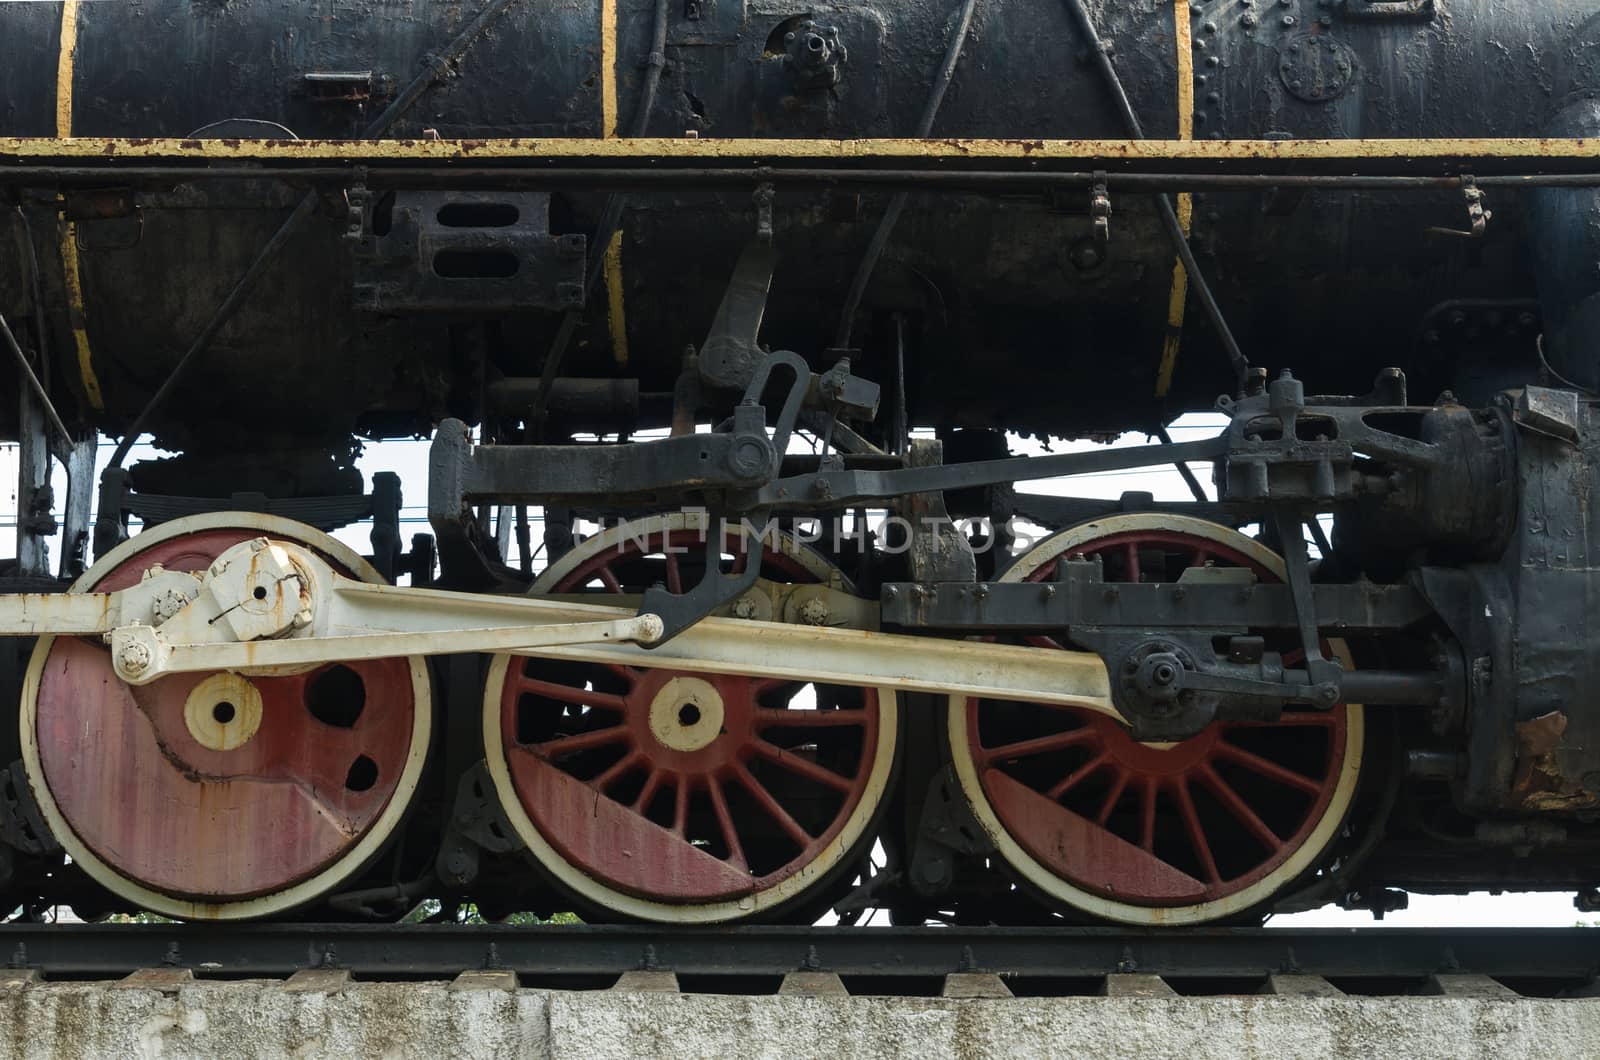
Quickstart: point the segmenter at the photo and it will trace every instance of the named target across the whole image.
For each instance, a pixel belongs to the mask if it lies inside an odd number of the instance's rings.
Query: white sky
[[[1562,927],[1596,920],[1574,910],[1571,892],[1450,896],[1411,895],[1409,909],[1390,914],[1380,924],[1385,927],[1436,927],[1453,926]],[[366,476],[385,469],[400,474],[407,500],[402,515],[402,538],[408,548],[410,534],[426,532],[427,440],[408,440],[370,444],[358,465]],[[1028,492],[1114,498],[1129,490],[1151,492],[1157,499],[1184,500],[1191,495],[1175,470],[1109,472],[1065,481],[1024,484]],[[17,455],[15,445],[0,445],[0,556],[15,555]],[[1318,927],[1373,927],[1371,915],[1330,906],[1312,912],[1273,918],[1273,926]],[[1224,420],[1214,415],[1191,415],[1178,420],[1169,430],[1175,442],[1194,441],[1213,435]],[[358,524],[338,530],[334,535],[361,553],[370,552],[370,524]],[[1036,441],[1012,438],[1013,452],[1032,455],[1045,451]],[[1100,448],[1094,443],[1055,443],[1050,446],[1054,453]],[[129,463],[161,455],[143,443],[133,448]],[[1128,435],[1116,442],[1115,446],[1140,445],[1147,441],[1141,435]],[[1192,465],[1202,484],[1209,487],[1210,465]],[[65,478],[57,471],[57,497],[65,496]],[[110,457],[111,445],[102,440],[101,465]],[[531,527],[536,548],[542,535],[536,519]],[[58,543],[52,547],[52,562],[57,556]],[[535,569],[543,565],[536,557]]]

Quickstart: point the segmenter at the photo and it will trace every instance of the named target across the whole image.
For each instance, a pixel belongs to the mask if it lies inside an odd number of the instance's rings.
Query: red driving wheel
[[[169,675],[144,686],[127,686],[115,675],[106,646],[84,638],[41,639],[31,663],[21,715],[28,779],[54,830],[75,862],[114,893],[155,912],[194,919],[262,916],[308,902],[345,879],[372,856],[397,824],[417,781],[428,739],[431,698],[421,659],[362,660],[269,676],[219,672]],[[359,557],[311,527],[251,514],[180,519],[139,535],[112,552],[74,587],[76,591],[111,591],[132,585],[154,565],[173,571],[201,571],[228,547],[264,535],[309,546],[347,575],[377,577]]]
[[[1275,723],[1217,722],[1193,737],[1174,743],[1139,743],[1115,719],[1091,711],[995,701],[953,700],[949,727],[963,789],[1006,860],[1045,897],[1097,916],[1139,924],[1203,922],[1254,908],[1310,868],[1338,831],[1358,777],[1363,725],[1361,707],[1342,704],[1327,712],[1293,708]],[[1070,555],[1100,559],[1106,581],[1172,582],[1193,566],[1236,568],[1264,581],[1279,581],[1282,561],[1255,542],[1229,529],[1183,517],[1128,515],[1065,531],[1023,556],[1003,580],[1040,581],[1055,578],[1058,563]],[[1031,638],[1038,647],[1061,648],[1052,638]],[[1280,644],[1288,662],[1299,655]]]
[[[860,858],[885,791],[896,737],[893,693],[879,689],[547,659],[500,658],[491,672],[484,724],[493,730],[489,759],[508,814],[535,858],[559,884],[600,913],[666,921],[709,922],[753,917],[790,904]],[[618,527],[585,542],[542,577],[535,592],[620,594],[661,582],[676,591],[698,579],[705,551],[703,531],[689,516],[671,516]],[[815,583],[836,575],[824,560],[780,534],[763,550],[762,578],[781,583]],[[740,570],[747,558],[743,537],[733,530],[724,538],[724,566]]]

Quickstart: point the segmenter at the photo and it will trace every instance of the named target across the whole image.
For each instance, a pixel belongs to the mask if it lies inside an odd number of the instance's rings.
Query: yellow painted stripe
[[[617,0],[601,0],[600,55],[600,77],[602,128],[602,138],[609,139],[617,136],[618,118],[617,50],[618,37],[617,26]]]
[[[1173,0],[1176,48],[1177,112],[1178,138],[1181,142],[1193,139],[1195,95],[1190,6],[1189,0]]]
[[[615,360],[620,365],[627,365],[629,358],[622,266],[622,232],[619,228],[614,234],[605,251],[604,273],[608,296],[607,315]]]
[[[60,137],[70,137],[72,133],[74,74],[77,41],[79,0],[64,0],[61,15],[56,86],[56,134]]]
[[[915,160],[924,161],[1019,161],[1098,168],[1148,161],[1207,163],[1220,161],[1327,162],[1329,171],[1340,172],[1339,163],[1369,161],[1547,162],[1557,160],[1600,161],[1600,138],[1447,138],[1424,140],[1162,140],[876,139],[848,140],[675,138],[427,140],[205,140],[81,137],[72,139],[0,137],[0,162],[39,163],[76,159],[192,162],[236,160],[365,163],[446,161],[639,160],[803,160],[823,162]]]
[[[1189,0],[1173,0],[1176,49],[1176,68],[1179,141],[1193,141],[1195,102],[1195,89]],[[1180,348],[1187,303],[1188,275],[1179,258],[1174,263],[1162,351],[1155,388],[1156,398],[1165,398],[1169,392]],[[1190,193],[1180,193],[1176,200],[1176,210],[1182,231],[1186,237],[1191,230],[1193,209]]]
[[[94,410],[104,410],[104,403],[100,384],[92,363],[91,349],[87,332],[87,320],[78,252],[76,224],[68,223],[64,226],[61,247],[64,278],[77,363],[86,398]]]
[[[94,410],[103,410],[104,404],[100,383],[93,367],[77,242],[76,225],[68,221],[61,229],[60,252],[76,360],[85,397]],[[56,89],[56,132],[58,137],[72,137],[74,82],[78,27],[79,0],[64,0],[60,26]]]
[[[617,0],[601,0],[601,83],[602,135],[605,140],[611,140],[618,136],[618,83],[620,75],[617,64],[618,51]],[[619,224],[604,252],[603,277],[607,292],[607,321],[614,357],[618,365],[626,365],[629,357],[622,257],[622,230]]]

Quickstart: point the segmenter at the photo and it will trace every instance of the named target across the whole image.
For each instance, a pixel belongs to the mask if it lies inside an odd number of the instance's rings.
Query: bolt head
[[[830,616],[829,608],[822,600],[813,598],[805,601],[799,609],[799,618],[803,624],[819,626],[825,624]]]
[[[117,661],[118,667],[123,673],[134,676],[144,673],[152,663],[152,654],[146,644],[137,641],[125,643],[121,648]]]

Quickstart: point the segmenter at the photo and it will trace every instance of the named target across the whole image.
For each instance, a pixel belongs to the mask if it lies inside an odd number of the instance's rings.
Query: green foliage
[[[499,922],[515,926],[561,925],[582,924],[581,920],[576,914],[569,912],[556,913],[544,919],[535,913],[523,911],[507,915]],[[432,920],[437,917],[443,907],[438,899],[426,899],[403,918],[402,923],[414,924]],[[447,922],[462,924],[483,924],[492,922],[484,917],[475,903],[465,903],[455,907],[453,916],[446,918]]]

